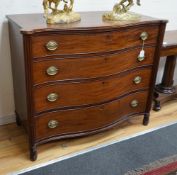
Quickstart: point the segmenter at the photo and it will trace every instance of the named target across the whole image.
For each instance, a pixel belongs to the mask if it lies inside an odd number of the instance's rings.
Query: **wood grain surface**
[[[153,63],[154,54],[155,48],[153,47],[146,47],[145,50],[145,58],[142,62],[138,61],[138,56],[140,52],[140,48],[135,48],[131,49],[128,51],[126,50],[121,52],[110,54],[105,54],[94,56],[89,56],[91,57],[85,56],[86,57],[83,56],[79,58],[77,57],[72,57],[68,58],[58,57],[52,59],[50,58],[46,59],[42,58],[38,60],[33,63],[33,80],[34,85],[35,85],[52,82],[56,81],[71,80],[89,79],[90,78],[103,77],[107,76],[114,75],[123,71],[130,69],[147,65],[152,65]],[[58,73],[56,75],[52,76],[47,75],[46,71],[50,66],[54,66],[58,69]]]
[[[19,26],[22,33],[27,34],[34,34],[42,32],[56,31],[60,30],[61,31],[70,31],[75,30],[79,31],[88,30],[88,28],[94,30],[103,30],[108,31],[111,29],[113,30],[119,28],[123,26],[130,27],[138,25],[147,25],[145,24],[152,25],[157,24],[159,21],[163,23],[165,22],[166,24],[167,20],[163,20],[147,16],[139,15],[142,17],[138,20],[130,21],[124,20],[126,21],[116,21],[118,22],[113,21],[113,22],[109,21],[105,21],[102,19],[102,15],[106,12],[102,11],[91,11],[89,12],[80,12],[82,20],[78,22],[72,23],[66,25],[60,24],[56,25],[46,24],[46,21],[42,14],[24,14],[8,15],[7,18],[11,21],[15,22]]]
[[[145,127],[142,124],[141,116],[134,117],[128,120],[116,127],[108,131],[95,135],[82,138],[71,139],[63,140],[51,143],[46,144],[39,146],[39,153],[38,160],[34,162],[29,161],[28,143],[27,136],[22,127],[19,127],[14,124],[0,126],[0,174],[4,175],[24,169],[33,167],[42,163],[46,163],[49,161],[54,160],[58,158],[62,158],[63,156],[70,155],[86,149],[92,149],[92,147],[112,142],[119,141],[124,138],[129,137],[131,138],[134,134],[138,134],[141,132],[148,132],[149,128],[151,130],[158,127],[172,123],[177,122],[177,110],[176,103],[177,105],[177,100],[165,104],[160,112],[156,112],[152,111],[151,114],[151,121],[149,125]]]
[[[166,31],[165,34],[163,45],[162,49],[161,54],[162,57],[167,56],[176,55],[177,51],[177,30],[172,30],[174,31]]]
[[[76,134],[83,132],[87,132],[98,129],[106,127],[113,124],[117,122],[122,118],[126,116],[128,116],[139,113],[143,113],[145,109],[148,93],[148,91],[143,92],[135,93],[120,99],[106,104],[80,109],[61,111],[46,114],[39,116],[35,119],[36,137],[36,139],[40,139],[53,137],[60,136]],[[58,127],[51,129],[48,126],[48,122],[52,120],[55,120],[59,122]],[[137,107],[133,108],[130,103],[134,100],[137,100],[139,104],[138,105]],[[125,108],[126,106],[126,110],[124,110]]]
[[[30,155],[31,160],[37,160],[37,147],[40,143],[35,140],[36,129],[35,122],[36,115],[48,112],[54,112],[57,110],[72,110],[79,108],[93,107],[97,105],[107,103],[120,98],[123,95],[128,95],[135,91],[143,90],[148,90],[148,95],[144,112],[144,119],[143,124],[147,125],[149,121],[149,114],[152,102],[152,98],[160,55],[160,51],[163,39],[166,23],[167,21],[150,18],[145,16],[141,16],[140,20],[134,21],[113,22],[103,21],[102,16],[103,12],[85,12],[81,14],[82,19],[80,22],[69,24],[47,25],[43,19],[41,14],[13,15],[8,16],[10,27],[11,36],[11,45],[14,73],[22,76],[14,76],[14,82],[18,82],[19,77],[25,78],[25,81],[20,82],[24,85],[18,86],[18,83],[14,83],[16,90],[17,88],[19,93],[22,86],[25,91],[25,95],[15,95],[17,104],[23,103],[27,118],[26,122],[29,135]],[[102,60],[103,68],[93,64],[99,64],[99,59],[91,65],[96,68],[95,73],[91,70],[94,74],[84,74],[90,78],[85,79],[81,78],[75,78],[74,75],[82,74],[83,68],[78,74],[76,70],[78,66],[86,66],[92,63],[77,65],[77,62],[72,62],[71,66],[76,67],[71,69],[77,73],[73,73],[73,80],[68,81],[64,76],[63,81],[59,79],[51,79],[48,83],[38,84],[34,84],[36,73],[40,70],[35,70],[33,66],[39,61],[44,61],[48,67],[46,60],[55,61],[57,58],[70,59],[70,60],[87,58],[92,59],[99,58],[103,55],[108,54],[114,60],[116,59],[111,56],[120,50],[120,57],[127,58],[123,62],[117,65],[117,60],[109,64],[109,72]],[[140,36],[143,32],[147,32],[148,36],[145,42],[145,47],[156,47],[151,54],[153,61],[152,65],[143,63],[139,65],[130,59],[130,55],[134,59],[134,54],[142,49],[143,42]],[[58,48],[54,51],[48,51],[46,44],[51,40],[57,42]],[[100,132],[111,127],[101,128],[100,130],[92,128],[88,121],[88,126],[84,127],[93,129],[94,131],[82,133],[86,135]],[[52,93],[57,93],[59,98],[53,102],[48,102],[47,97]],[[23,46],[24,53],[17,59],[19,54],[16,45]],[[141,76],[142,80],[141,84],[135,84],[134,80],[137,76]],[[21,111],[17,109],[17,121],[21,120]],[[16,40],[14,36],[19,36],[22,34],[21,40]],[[102,117],[106,120],[100,123],[106,124],[107,117]],[[44,142],[51,141],[48,137]],[[124,112],[128,106],[124,105]],[[115,118],[111,117],[113,123]],[[11,30],[15,26],[16,30]],[[99,121],[94,121],[97,122],[99,128]],[[121,115],[116,118],[121,118]],[[135,52],[132,52],[133,48]],[[65,62],[65,67],[67,66]]]
[[[34,109],[36,113],[37,113],[53,109],[69,108],[76,106],[93,105],[106,102],[117,98],[120,96],[136,90],[147,88],[149,88],[152,69],[151,67],[147,67],[149,68],[138,69],[114,76],[106,78],[81,82],[71,82],[67,83],[63,82],[59,83],[51,84],[45,86],[35,87],[33,92],[34,94]],[[58,94],[58,98],[55,102],[50,102],[47,100],[47,96],[52,93]],[[134,80],[137,76],[141,76],[142,80],[140,84],[134,84]]]
[[[132,28],[127,29],[123,29],[116,31],[111,31],[111,30],[107,32],[101,31],[99,32],[83,31],[79,33],[73,34],[74,32],[73,31],[63,32],[53,33],[48,32],[46,36],[46,34],[40,34],[42,35],[32,37],[32,54],[34,58],[50,56],[51,55],[64,55],[85,54],[94,53],[107,52],[119,50],[132,47],[140,46],[142,45],[142,41],[140,37],[140,36],[142,32],[146,32],[148,33],[148,37],[145,43],[151,45],[156,43],[158,34],[158,26],[153,25],[155,26],[139,26]],[[50,41],[54,41],[58,44],[58,48],[54,51],[48,51],[45,45]]]

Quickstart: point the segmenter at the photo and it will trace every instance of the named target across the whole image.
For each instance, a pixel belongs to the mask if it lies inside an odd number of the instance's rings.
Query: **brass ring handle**
[[[48,127],[51,129],[53,129],[57,127],[58,127],[59,123],[57,120],[50,120],[48,123]]]
[[[131,107],[134,108],[138,107],[139,103],[138,100],[133,100],[131,103]]]
[[[46,46],[47,50],[51,51],[55,51],[58,47],[58,43],[56,41],[52,40],[50,41],[46,44]]]
[[[138,61],[141,62],[145,60],[145,57],[143,56],[144,57],[138,56]]]
[[[50,93],[47,97],[47,99],[49,102],[53,102],[57,101],[58,97],[59,97],[57,93]]]
[[[140,36],[140,38],[144,41],[148,39],[148,33],[146,32],[142,32]]]
[[[136,84],[140,84],[142,82],[142,78],[139,76],[138,76],[134,78],[133,82]]]
[[[58,72],[58,68],[54,66],[50,66],[46,71],[47,75],[52,76],[56,75]]]

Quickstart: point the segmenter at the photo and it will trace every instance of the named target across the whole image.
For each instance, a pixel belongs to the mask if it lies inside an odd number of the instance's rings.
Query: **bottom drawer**
[[[78,133],[90,132],[96,130],[106,127],[116,122],[122,118],[122,117],[140,113],[142,113],[145,111],[148,95],[148,91],[142,91],[140,92],[134,93],[117,100],[104,104],[96,106],[89,107],[77,109],[58,111],[56,112],[46,113],[35,118],[36,139],[40,140],[43,139],[55,136],[59,136],[70,135]]]

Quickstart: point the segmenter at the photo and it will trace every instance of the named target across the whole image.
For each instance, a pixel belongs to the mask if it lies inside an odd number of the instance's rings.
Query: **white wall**
[[[0,123],[7,123],[13,121],[14,111],[13,89],[12,80],[11,66],[10,55],[9,43],[8,32],[7,19],[6,21],[5,15],[9,14],[30,13],[43,12],[42,5],[42,0],[1,0],[0,11]],[[169,30],[177,29],[177,9],[176,11],[177,4],[177,0],[171,0],[167,1],[163,0],[142,0],[142,6],[140,7],[134,6],[133,11],[155,17],[168,19],[169,21],[167,28]],[[75,0],[75,11],[84,11],[111,10],[114,4],[119,1],[113,0],[96,0],[92,1],[88,0]],[[158,77],[158,82],[161,77],[161,70]]]

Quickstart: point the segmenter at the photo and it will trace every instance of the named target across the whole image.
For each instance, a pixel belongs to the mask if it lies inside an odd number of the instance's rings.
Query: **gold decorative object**
[[[134,5],[134,0],[120,0],[120,2],[114,5],[113,10],[114,11],[106,13],[103,15],[103,19],[105,20],[116,21],[133,20],[136,20],[140,18],[140,16],[136,14],[129,12],[130,8]],[[136,4],[140,6],[140,0],[137,0]]]
[[[52,40],[50,41],[46,44],[46,49],[49,51],[55,51],[58,47],[58,43],[55,41]]]
[[[140,36],[140,38],[142,41],[142,48],[138,56],[138,61],[141,62],[145,59],[145,49],[144,51],[145,42],[148,38],[148,36],[149,36],[147,32],[142,32]]]
[[[145,56],[140,56],[139,54],[138,59],[138,61],[141,62],[145,60]]]
[[[43,0],[44,14],[45,17],[48,24],[65,23],[70,23],[78,21],[82,20],[81,19],[80,15],[77,13],[73,12],[73,8],[74,0]]]
[[[46,71],[47,75],[52,76],[56,75],[58,72],[58,68],[54,66],[50,66]]]
[[[57,101],[58,97],[59,97],[58,94],[54,93],[50,93],[47,97],[47,99],[49,102],[53,102]]]
[[[48,127],[51,129],[53,129],[57,127],[58,127],[59,123],[57,120],[50,120],[48,123]]]
[[[136,76],[138,77],[135,77],[133,81],[134,81],[135,84],[140,84],[142,82],[142,78],[140,76]]]
[[[148,33],[146,32],[142,32],[140,36],[140,38],[144,41],[148,39]]]
[[[138,107],[139,103],[137,100],[133,100],[131,103],[131,107],[134,108]]]

